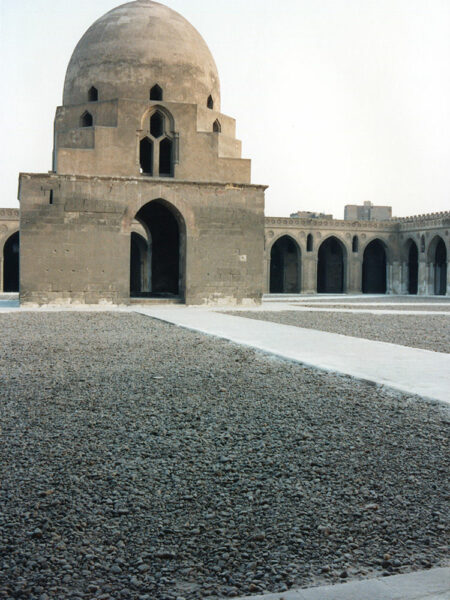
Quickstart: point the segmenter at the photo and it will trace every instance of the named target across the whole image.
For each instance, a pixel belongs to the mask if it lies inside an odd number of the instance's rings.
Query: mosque
[[[115,8],[95,22],[77,44],[67,69],[62,105],[56,109],[52,171],[44,174],[21,173],[19,179],[20,210],[0,208],[1,292],[20,291],[21,304],[123,304],[146,301],[169,301],[190,304],[257,304],[264,293],[371,293],[449,295],[448,271],[450,212],[398,219],[370,205],[349,207],[344,221],[313,213],[299,213],[288,218],[264,217],[264,185],[251,184],[251,161],[241,158],[241,144],[235,134],[235,120],[221,112],[219,78],[214,59],[200,34],[180,14],[152,0],[137,0]]]

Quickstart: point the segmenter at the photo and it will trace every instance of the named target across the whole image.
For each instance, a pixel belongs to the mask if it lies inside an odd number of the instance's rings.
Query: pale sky
[[[396,217],[450,209],[450,0],[165,0],[165,4],[183,14],[203,35],[215,58],[221,80],[223,112],[237,119],[237,135],[243,142],[243,157],[252,158],[252,182],[270,185],[266,198],[266,215],[284,216],[301,209],[330,213],[342,219],[344,206],[369,200],[377,204],[391,204]],[[74,47],[87,28],[104,13],[120,4],[120,0],[0,0],[0,69],[2,80],[1,106],[0,203],[1,207],[16,207],[18,172],[47,172],[51,167],[53,120],[56,106],[61,103],[65,71]]]

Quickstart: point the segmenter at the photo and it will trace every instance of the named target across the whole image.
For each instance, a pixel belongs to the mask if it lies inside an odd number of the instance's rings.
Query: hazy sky
[[[267,184],[266,214],[283,216],[300,209],[329,212],[342,219],[344,204],[367,201],[392,205],[395,216],[450,210],[450,0],[166,0],[166,4],[184,15],[203,35],[215,58],[221,79],[223,112],[237,119],[237,135],[243,142],[243,156],[252,159],[252,182]],[[47,172],[51,167],[53,119],[56,106],[61,103],[65,70],[76,43],[93,21],[121,2],[116,0],[0,0],[1,108],[1,149],[0,206],[16,206],[18,172]]]

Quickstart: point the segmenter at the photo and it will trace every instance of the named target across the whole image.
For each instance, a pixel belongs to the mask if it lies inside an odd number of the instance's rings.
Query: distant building
[[[313,212],[309,211],[298,211],[295,213],[290,214],[290,218],[313,219],[327,219],[325,220],[333,219],[333,215],[329,214]]]
[[[392,219],[392,207],[388,206],[374,206],[372,202],[367,201],[362,205],[346,205],[344,211],[344,220],[357,221],[386,221]]]

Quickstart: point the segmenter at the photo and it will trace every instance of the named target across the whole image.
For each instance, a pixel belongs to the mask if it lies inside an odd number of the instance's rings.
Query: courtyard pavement
[[[361,581],[355,581],[345,584],[297,590],[280,593],[237,598],[236,600],[450,600],[450,568],[437,568],[431,570]]]
[[[372,382],[378,385],[387,386],[405,393],[418,395],[430,399],[450,403],[450,355],[448,354],[321,331],[240,317],[223,313],[213,309],[175,305],[160,306],[141,306],[133,308],[136,312],[189,329],[218,337],[290,360],[328,371],[341,373]],[[293,310],[284,300],[278,303],[265,301],[262,308],[252,310]],[[391,314],[407,314],[403,311],[390,310]]]

